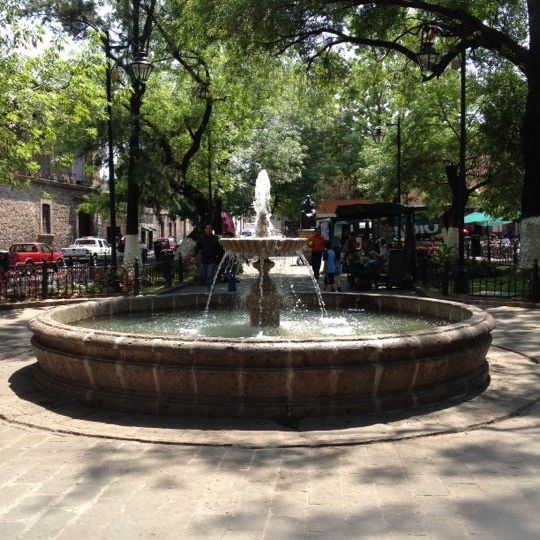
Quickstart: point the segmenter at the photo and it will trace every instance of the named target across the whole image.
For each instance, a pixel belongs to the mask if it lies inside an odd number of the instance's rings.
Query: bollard
[[[136,296],[140,294],[140,269],[138,259],[136,258],[134,262],[134,275],[133,294]]]
[[[429,285],[428,284],[429,277],[428,276],[428,265],[431,264],[428,258],[426,257],[419,257],[418,262],[419,260],[420,277],[421,283],[425,286]]]
[[[443,264],[442,270],[441,283],[441,292],[443,296],[448,296],[449,294],[449,275],[448,270],[446,266],[446,264]]]
[[[178,254],[177,271],[177,282],[182,283],[184,279],[184,274],[183,259],[181,254]]]
[[[540,301],[540,284],[539,267],[538,260],[535,258],[532,270],[531,283],[531,301],[536,302]]]
[[[169,288],[172,287],[173,264],[173,259],[171,253],[167,252],[164,261],[165,266],[164,267],[164,273],[165,287]]]
[[[49,290],[48,269],[48,265],[47,261],[43,261],[42,266],[42,280],[41,287],[42,299],[46,300],[47,299],[49,298]]]

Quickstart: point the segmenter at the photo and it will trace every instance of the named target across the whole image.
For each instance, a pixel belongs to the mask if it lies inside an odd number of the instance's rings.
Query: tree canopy
[[[539,183],[530,156],[538,138],[533,120],[535,34],[527,9],[535,11],[531,2],[376,0],[370,2],[247,0],[154,0],[141,3],[140,46],[148,48],[155,68],[140,101],[137,180],[141,204],[200,221],[224,207],[238,213],[250,212],[252,185],[260,167],[268,169],[274,188],[274,212],[289,219],[297,217],[301,199],[309,192],[314,198],[350,195],[392,200],[396,192],[396,121],[401,119],[403,192],[420,196],[436,213],[455,201],[455,174],[459,161],[459,75],[450,65],[464,47],[468,52],[467,109],[468,147],[466,188],[470,203],[498,215],[513,217],[518,213],[522,183],[533,194],[520,202],[524,217],[540,211],[533,196]],[[55,40],[42,55],[26,56],[6,39],[0,43],[6,59],[1,104],[17,134],[7,128],[5,140],[17,141],[14,157],[4,161],[2,179],[32,168],[32,158],[46,147],[105,147],[104,38],[109,36],[110,58],[116,74],[113,86],[113,117],[120,200],[125,198],[130,166],[134,87],[129,65],[134,53],[134,1],[26,0],[24,13],[14,5],[4,15],[14,41],[38,39],[16,31],[25,21],[24,14],[49,21],[56,33],[67,32],[82,45],[66,58]],[[434,45],[442,56],[431,73],[421,75],[416,54],[426,24],[438,30]],[[16,114],[9,110],[11,96],[24,95],[34,89]],[[381,144],[374,141],[378,127],[386,132]],[[51,121],[39,122],[44,114]]]

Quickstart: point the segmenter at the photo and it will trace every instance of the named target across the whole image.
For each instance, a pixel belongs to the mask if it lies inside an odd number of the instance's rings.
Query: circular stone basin
[[[320,310],[315,310],[289,307],[280,309],[280,326],[251,326],[249,315],[237,310],[213,308],[207,313],[198,309],[191,309],[144,312],[118,313],[113,315],[84,320],[74,324],[85,329],[157,336],[179,336],[196,340],[202,337],[231,338],[259,341],[266,338],[274,338],[298,340],[315,338],[338,339],[345,337],[361,338],[379,334],[405,334],[416,331],[427,330],[445,323],[439,319],[416,317],[393,313],[381,314],[354,308],[339,310],[326,309],[326,316],[322,315]]]
[[[325,304],[332,309],[355,309],[384,314],[404,314],[443,321],[447,324],[419,331],[358,337],[329,336],[299,339],[267,336],[253,339],[204,337],[164,337],[90,329],[79,326],[86,320],[123,313],[152,312],[205,308],[207,295],[185,294],[181,295],[116,298],[57,308],[39,316],[29,324],[33,334],[32,344],[38,361],[35,371],[36,382],[48,390],[97,406],[119,410],[185,416],[296,418],[411,408],[418,405],[476,394],[489,384],[489,369],[485,358],[491,342],[492,316],[477,308],[457,303],[421,298],[371,294],[324,294]],[[221,309],[232,307],[235,295],[216,295],[215,301]],[[301,301],[310,309],[317,309],[316,295],[304,294]]]
[[[271,257],[294,255],[306,249],[307,244],[307,240],[303,238],[271,237],[256,237],[254,238],[221,238],[219,241],[225,250],[233,253],[263,257]]]

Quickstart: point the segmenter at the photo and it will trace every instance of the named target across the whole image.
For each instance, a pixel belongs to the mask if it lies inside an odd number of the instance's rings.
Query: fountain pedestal
[[[269,276],[269,272],[274,266],[274,262],[267,258],[260,258],[252,265],[259,271],[259,277],[251,287],[249,295],[247,297],[247,304],[250,315],[250,324],[253,326],[278,327],[280,324],[280,310],[283,304],[283,297],[278,293],[275,285]]]

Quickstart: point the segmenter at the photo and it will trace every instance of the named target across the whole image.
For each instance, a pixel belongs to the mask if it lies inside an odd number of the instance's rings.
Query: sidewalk
[[[5,420],[0,421],[0,529],[2,539],[20,538],[73,539],[164,538],[169,539],[338,539],[419,537],[430,538],[536,538],[540,535],[538,461],[540,446],[538,436],[538,359],[540,355],[540,310],[500,307],[488,309],[498,321],[490,354],[492,383],[484,394],[457,406],[439,410],[426,410],[411,417],[383,416],[345,421],[307,421],[287,426],[265,422],[184,421],[95,411],[35,392],[30,383],[27,368],[33,361],[25,324],[40,308],[0,312],[0,413]],[[306,282],[299,275],[298,286]]]

